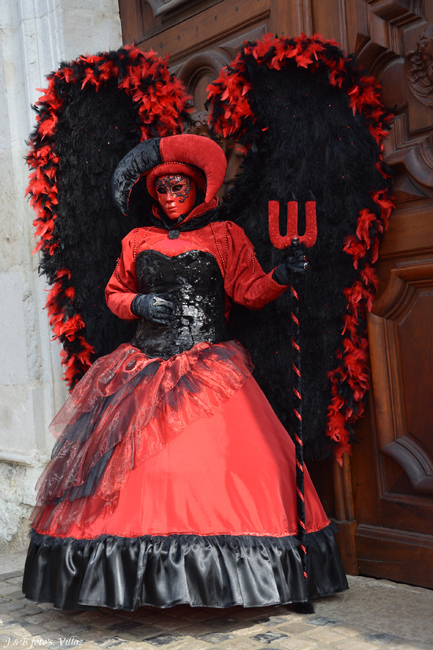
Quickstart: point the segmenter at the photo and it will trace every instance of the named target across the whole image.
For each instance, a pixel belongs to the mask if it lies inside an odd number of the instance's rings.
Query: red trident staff
[[[306,601],[308,601],[308,585],[305,510],[304,487],[304,460],[302,406],[301,348],[299,309],[299,298],[296,279],[292,272],[291,277],[291,326],[293,383],[295,426],[294,431],[296,462],[297,511],[298,523],[298,538],[300,546],[301,557],[306,587]],[[316,201],[309,201],[305,203],[306,217],[306,226],[305,233],[301,238],[298,234],[298,203],[290,200],[287,205],[287,235],[282,237],[279,227],[279,213],[280,207],[278,201],[269,201],[268,207],[269,229],[270,240],[276,249],[284,249],[293,245],[303,244],[308,248],[313,246],[317,239]]]

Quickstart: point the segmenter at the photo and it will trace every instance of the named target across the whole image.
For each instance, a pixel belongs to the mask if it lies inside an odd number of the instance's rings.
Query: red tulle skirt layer
[[[53,431],[61,434],[53,458],[41,480],[38,506],[34,513],[33,527],[39,534],[80,539],[93,539],[102,535],[130,537],[182,534],[208,535],[244,535],[282,537],[297,533],[294,445],[251,375],[252,366],[247,352],[236,341],[212,345],[203,343],[167,361],[150,359],[130,345],[124,345],[95,363],[78,385],[52,424]],[[321,530],[329,524],[307,472],[305,479],[306,525],[308,533]]]
[[[66,534],[72,524],[84,528],[97,518],[108,516],[117,506],[119,491],[125,484],[131,471],[139,467],[147,459],[158,453],[193,421],[211,418],[219,404],[229,399],[238,391],[252,371],[251,359],[239,343],[231,342],[218,344],[200,343],[190,350],[166,360],[148,358],[138,349],[128,344],[121,345],[113,353],[97,360],[79,383],[50,426],[51,432],[59,439],[53,450],[53,457],[38,483],[38,503],[32,519],[34,528],[55,528],[58,534]]]

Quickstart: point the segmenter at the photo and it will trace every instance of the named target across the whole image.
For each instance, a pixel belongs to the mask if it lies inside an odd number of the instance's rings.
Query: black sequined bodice
[[[196,344],[204,341],[214,343],[227,340],[224,315],[225,297],[223,279],[217,262],[212,254],[199,250],[189,251],[174,257],[170,257],[152,249],[140,252],[136,259],[136,272],[140,293],[157,293],[175,304],[174,316],[170,324],[164,325],[144,319],[140,320],[132,345],[136,346],[149,357],[160,357],[167,359],[176,354],[191,348]]]

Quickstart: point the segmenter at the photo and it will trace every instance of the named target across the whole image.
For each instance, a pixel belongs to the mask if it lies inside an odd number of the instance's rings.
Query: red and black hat
[[[123,214],[127,214],[129,197],[133,187],[140,177],[146,175],[146,182],[148,191],[153,198],[157,197],[155,186],[157,178],[170,174],[184,174],[190,176],[205,193],[205,203],[209,203],[222,185],[226,171],[226,158],[221,148],[212,140],[206,137],[190,134],[182,134],[167,137],[150,139],[139,144],[124,157],[115,170],[112,180],[112,190],[114,199]]]

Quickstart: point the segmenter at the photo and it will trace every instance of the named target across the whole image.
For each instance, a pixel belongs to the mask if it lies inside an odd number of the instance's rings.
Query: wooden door
[[[433,127],[433,4],[428,2],[365,2],[362,14],[354,15],[353,33],[357,32],[359,61],[381,79],[385,104],[394,108],[395,118],[391,136],[386,144],[386,160],[395,173],[395,211],[382,246],[378,270],[380,283],[379,293],[368,322],[372,376],[369,414],[358,429],[359,444],[351,459],[354,503],[356,559],[359,572],[433,588],[433,186],[433,157],[431,149]]]
[[[206,85],[218,76],[220,69],[233,59],[244,41],[259,39],[268,32],[291,36],[318,32],[341,43],[346,51],[355,52],[364,68],[382,82],[385,105],[394,108],[396,119],[386,146],[386,159],[395,174],[395,211],[383,243],[378,265],[379,293],[369,320],[372,379],[367,414],[357,428],[357,441],[350,458],[345,458],[343,470],[332,461],[314,464],[310,469],[326,508],[339,526],[339,541],[347,571],[433,587],[433,155],[431,149],[433,129],[433,3],[410,0],[119,0],[124,43],[136,42],[144,51],[151,48],[162,55],[170,54],[170,67],[183,81],[194,100],[195,132],[206,132]],[[236,148],[227,151],[229,165],[226,183],[230,182],[240,161]]]

